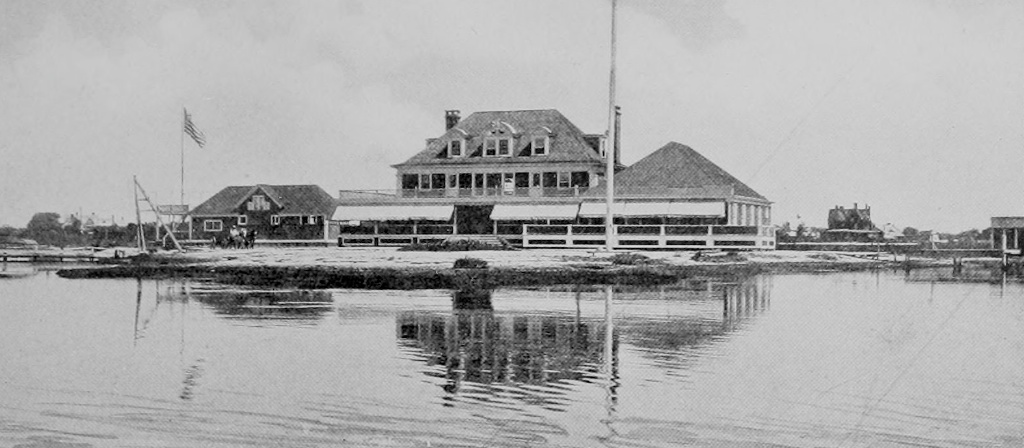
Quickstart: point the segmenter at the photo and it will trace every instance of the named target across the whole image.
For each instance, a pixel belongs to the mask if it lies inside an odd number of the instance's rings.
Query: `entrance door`
[[[475,235],[481,235],[492,234],[494,229],[493,222],[490,218],[491,213],[493,209],[493,205],[456,205],[455,210],[458,234]]]

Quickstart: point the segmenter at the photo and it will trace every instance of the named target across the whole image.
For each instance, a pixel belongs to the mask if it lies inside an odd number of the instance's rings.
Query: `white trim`
[[[242,226],[247,225],[247,218],[249,218],[245,215],[238,215],[237,220],[237,225],[238,225]]]
[[[550,152],[550,137],[548,136],[537,137],[533,137],[531,141],[531,156],[547,156]],[[543,145],[544,151],[541,155],[536,152],[537,147],[536,143],[539,141],[543,141]]]
[[[448,158],[459,158],[466,157],[466,143],[464,139],[454,139],[448,142]],[[459,148],[459,154],[457,155],[453,154],[452,147],[453,149],[453,144],[458,144]]]
[[[279,215],[271,215],[271,225],[280,225],[281,223],[281,216]]]

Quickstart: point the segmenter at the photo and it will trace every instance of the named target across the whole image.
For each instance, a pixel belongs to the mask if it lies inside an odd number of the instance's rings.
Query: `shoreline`
[[[644,255],[640,263],[626,265],[614,264],[610,254],[591,251],[478,251],[456,252],[407,252],[391,250],[266,249],[157,254],[134,259],[130,262],[59,270],[56,275],[70,279],[129,278],[152,279],[202,279],[227,284],[260,287],[312,289],[469,289],[574,284],[662,285],[697,277],[727,277],[769,273],[775,274],[852,271],[951,266],[938,260],[914,259],[909,266],[903,261],[868,259],[861,255],[821,252],[754,252],[705,257],[695,262],[692,252],[630,252]],[[453,260],[466,257],[478,258],[487,262],[489,267],[484,269],[454,269]]]

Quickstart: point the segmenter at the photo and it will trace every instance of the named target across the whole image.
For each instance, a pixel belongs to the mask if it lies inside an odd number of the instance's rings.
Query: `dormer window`
[[[541,137],[534,137],[532,143],[532,155],[539,156],[547,155],[548,151],[548,145],[549,139],[546,135]]]
[[[512,140],[511,138],[503,137],[489,137],[485,139],[484,148],[484,157],[504,157],[511,156]]]
[[[464,154],[464,144],[463,140],[453,140],[449,142],[448,147],[449,157],[453,158],[462,157]]]

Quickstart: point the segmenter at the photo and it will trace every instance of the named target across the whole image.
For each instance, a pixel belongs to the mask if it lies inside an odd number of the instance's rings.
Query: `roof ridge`
[[[470,115],[478,113],[499,113],[522,112],[530,112],[553,111],[558,111],[554,108],[543,108],[541,109],[523,109],[501,110],[484,110],[471,112]]]

